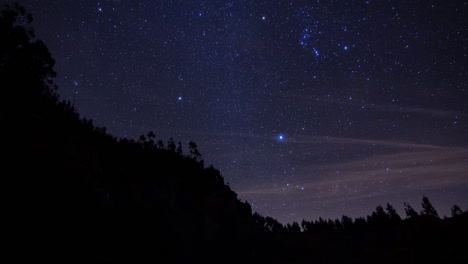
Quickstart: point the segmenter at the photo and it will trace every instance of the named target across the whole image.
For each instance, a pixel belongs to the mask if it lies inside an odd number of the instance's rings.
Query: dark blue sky
[[[197,142],[206,162],[218,168],[241,199],[249,201],[255,210],[284,222],[322,217],[338,217],[345,214],[355,217],[369,214],[379,204],[390,202],[403,214],[402,203],[408,202],[418,209],[423,193],[429,197],[440,213],[448,215],[450,207],[455,203],[468,210],[468,1],[403,0],[344,1],[191,1],[110,1],[20,1],[34,17],[37,38],[45,41],[57,63],[56,67],[60,98],[73,101],[79,112],[116,136],[134,138],[151,130],[160,138]]]

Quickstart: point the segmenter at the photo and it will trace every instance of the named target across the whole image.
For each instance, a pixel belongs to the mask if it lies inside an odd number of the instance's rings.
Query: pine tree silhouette
[[[176,146],[175,142],[173,138],[170,138],[167,144],[167,150],[169,150],[171,152],[175,152],[176,150]]]
[[[453,217],[458,216],[462,214],[463,214],[463,210],[457,205],[454,205],[451,209],[451,213]]]
[[[183,152],[182,147],[182,143],[179,141],[177,145],[176,153],[179,155],[182,155]]]
[[[198,150],[197,144],[194,142],[189,142],[189,149],[191,157],[195,158],[196,159],[200,159],[201,157],[201,155],[199,151]]]
[[[422,210],[421,214],[431,216],[437,218],[439,218],[439,216],[436,210],[433,206],[429,200],[426,196],[423,196],[422,202],[422,206],[423,210]]]
[[[45,44],[39,40],[34,40],[35,36],[31,24],[33,20],[31,14],[27,13],[22,6],[16,4],[12,7],[7,5],[1,12],[0,21],[0,36],[2,36],[2,41],[0,41],[0,79],[3,83],[2,88],[2,100],[0,104],[2,119],[12,116],[13,113],[19,115],[29,115],[34,111],[39,110],[39,104],[50,103],[56,104],[57,100],[56,87],[53,83],[56,73],[53,69],[55,62]]]
[[[386,209],[389,217],[390,222],[393,224],[398,223],[400,220],[401,222],[401,218],[398,214],[394,208],[391,204],[387,203]]]
[[[418,216],[419,215],[416,211],[416,210],[413,209],[410,204],[405,202],[404,204],[405,210],[405,211],[407,218],[413,218]]]

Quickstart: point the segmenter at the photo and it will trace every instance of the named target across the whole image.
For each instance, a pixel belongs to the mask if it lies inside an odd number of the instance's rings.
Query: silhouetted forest
[[[1,114],[4,170],[3,177],[8,214],[12,220],[10,244],[16,248],[18,259],[49,260],[64,262],[119,262],[228,263],[467,263],[468,213],[455,205],[452,209],[452,216],[441,218],[427,197],[422,198],[422,213],[405,204],[406,217],[401,217],[391,204],[377,207],[370,216],[353,219],[344,215],[341,219],[305,220],[284,225],[273,218],[254,213],[248,203],[239,200],[236,193],[230,189],[217,169],[205,165],[196,144],[191,142],[185,151],[181,143],[171,138],[167,143],[157,139],[153,131],[136,140],[118,139],[107,133],[105,128],[94,126],[92,120],[81,118],[70,102],[60,100],[56,92],[54,60],[43,42],[35,39],[31,26],[32,18],[20,5],[3,7],[0,19],[0,80],[2,84]]]

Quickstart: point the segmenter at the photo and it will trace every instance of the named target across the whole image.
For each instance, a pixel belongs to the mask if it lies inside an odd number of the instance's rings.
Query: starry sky
[[[403,203],[408,202],[419,211],[422,194],[427,195],[441,215],[449,215],[451,205],[457,204],[465,211],[468,207],[468,0],[292,0],[286,1],[236,0],[102,0],[18,1],[33,14],[37,38],[44,40],[56,60],[57,82],[61,98],[72,101],[82,116],[93,119],[95,124],[107,127],[108,132],[118,137],[135,138],[152,130],[158,138],[197,143],[206,163],[217,167],[240,199],[248,201],[256,212],[274,217],[283,223],[321,217],[364,216],[372,212],[377,205],[389,202],[403,215]]]

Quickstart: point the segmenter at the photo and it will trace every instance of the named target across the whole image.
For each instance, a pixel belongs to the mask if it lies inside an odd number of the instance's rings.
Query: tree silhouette
[[[401,221],[401,217],[398,214],[394,208],[391,204],[387,203],[386,209],[389,217],[390,222],[393,224],[398,222]]]
[[[285,227],[275,219],[271,217],[267,216],[266,218],[265,216],[265,225],[266,227],[270,232],[281,233],[285,231],[286,231]]]
[[[176,153],[179,155],[182,155],[183,152],[182,147],[182,143],[179,141],[177,145]]]
[[[423,209],[421,213],[422,214],[439,218],[439,216],[437,212],[429,200],[426,196],[423,196],[422,203],[422,207]]]
[[[200,159],[201,157],[201,155],[199,151],[198,150],[197,144],[194,142],[189,142],[189,149],[191,157],[196,159]]]
[[[344,231],[345,230],[343,225],[340,221],[339,219],[335,219],[334,223],[335,229],[338,232]]]
[[[31,14],[27,13],[22,6],[16,4],[12,7],[8,6],[1,11],[0,24],[0,34],[2,37],[0,44],[0,79],[6,87],[2,91],[6,100],[2,100],[1,106],[6,107],[5,111],[20,111],[29,112],[33,108],[37,108],[37,104],[46,99],[50,100],[55,103],[58,100],[55,91],[57,87],[53,83],[56,73],[53,69],[55,61],[51,56],[49,51],[43,42],[38,40],[34,41],[34,32],[30,25],[33,20]],[[18,104],[18,100],[24,101],[24,104]]]
[[[175,142],[173,138],[170,138],[167,144],[167,150],[172,151],[170,152],[175,152],[176,150],[176,146]]]
[[[312,233],[314,230],[314,223],[312,221],[308,221],[305,219],[304,218],[301,222],[301,226],[303,231],[307,233]]]
[[[451,209],[451,213],[453,217],[458,216],[463,214],[463,210],[457,205],[454,205]]]
[[[384,225],[390,222],[389,219],[389,217],[382,206],[379,205],[373,213],[372,213],[370,222],[373,224],[380,225]]]
[[[158,148],[160,149],[164,149],[165,148],[164,144],[162,140],[158,140],[157,145]]]
[[[348,230],[347,231],[351,230],[353,225],[353,221],[352,218],[349,217],[345,215],[343,215],[341,219],[341,225],[343,226],[344,230]]]
[[[147,134],[148,142],[148,146],[152,148],[154,147],[154,142],[155,134],[151,131]]]
[[[418,213],[412,208],[410,204],[405,202],[404,204],[405,210],[405,211],[407,218],[413,218],[418,216]]]
[[[286,227],[287,231],[293,233],[297,233],[301,232],[301,229],[298,223],[296,222],[294,222],[291,224],[288,223]]]

